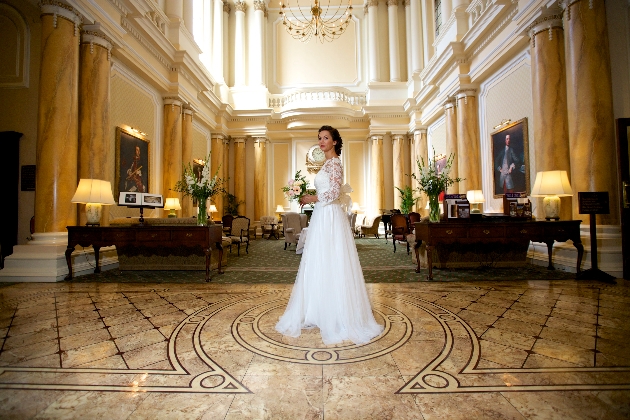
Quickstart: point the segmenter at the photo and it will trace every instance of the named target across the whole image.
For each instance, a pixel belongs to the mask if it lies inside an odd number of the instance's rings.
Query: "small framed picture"
[[[141,193],[135,192],[119,192],[119,200],[118,204],[121,206],[130,206],[128,207],[137,206],[142,206],[142,197]]]
[[[152,194],[147,194],[142,194],[142,205],[147,207],[162,208],[164,207],[163,199],[162,195]]]

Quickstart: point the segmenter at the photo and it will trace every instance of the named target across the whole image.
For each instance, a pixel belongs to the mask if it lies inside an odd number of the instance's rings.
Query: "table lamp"
[[[282,205],[278,204],[276,209],[275,211],[278,215],[278,221],[280,224],[281,220],[281,214],[285,211]]]
[[[107,181],[94,179],[80,179],[76,192],[71,201],[73,203],[79,203],[86,204],[86,215],[87,219],[86,226],[92,225],[96,226],[100,225],[100,221],[102,209],[102,205],[112,205],[116,204],[113,197],[111,187],[111,183]]]
[[[178,198],[166,198],[165,203],[165,207],[164,205],[165,210],[170,210],[170,213],[168,214],[168,218],[175,218],[178,216],[175,212],[176,210],[180,210],[181,208]]]
[[[360,207],[358,203],[356,202],[354,202],[352,206],[351,211],[354,213],[358,213],[360,211]]]
[[[479,214],[482,212],[479,208],[479,204],[485,202],[482,190],[470,190],[466,192],[467,199],[473,206],[470,212],[472,214]]]
[[[537,172],[535,182],[530,195],[533,197],[544,197],[543,204],[546,220],[559,220],[560,208],[560,197],[569,196],[573,195],[566,171],[554,170],[556,171],[543,171]]]
[[[214,220],[212,218],[212,213],[217,212],[218,212],[216,205],[212,204],[211,204],[209,208],[210,216],[210,220]]]

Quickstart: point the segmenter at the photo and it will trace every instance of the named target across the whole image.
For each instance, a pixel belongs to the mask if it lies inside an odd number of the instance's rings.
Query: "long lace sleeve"
[[[333,158],[322,167],[329,177],[329,189],[318,194],[318,201],[324,204],[327,204],[337,199],[340,194],[340,190],[343,180],[343,171],[341,163],[338,158]]]

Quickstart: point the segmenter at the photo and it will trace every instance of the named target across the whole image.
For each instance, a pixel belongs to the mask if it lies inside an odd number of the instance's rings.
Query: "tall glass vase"
[[[429,195],[429,221],[433,223],[436,223],[440,221],[440,213],[439,206],[438,195]]]
[[[208,224],[207,204],[207,200],[203,199],[199,199],[198,202],[199,203],[197,219],[197,225],[200,226],[207,226]]]

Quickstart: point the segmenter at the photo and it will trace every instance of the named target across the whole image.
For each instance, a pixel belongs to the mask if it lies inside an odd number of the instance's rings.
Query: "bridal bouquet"
[[[198,224],[204,225],[208,223],[207,216],[207,203],[208,199],[224,191],[223,185],[224,180],[218,177],[218,169],[214,176],[210,177],[210,156],[208,155],[204,162],[200,176],[195,173],[191,164],[189,163],[185,166],[183,175],[181,180],[177,181],[174,190],[182,193],[186,196],[190,196],[197,200],[199,204]]]
[[[301,174],[301,170],[298,170],[295,175],[294,178],[289,180],[286,186],[282,187],[285,197],[290,201],[299,201],[301,197],[308,194],[308,182],[305,176]]]

